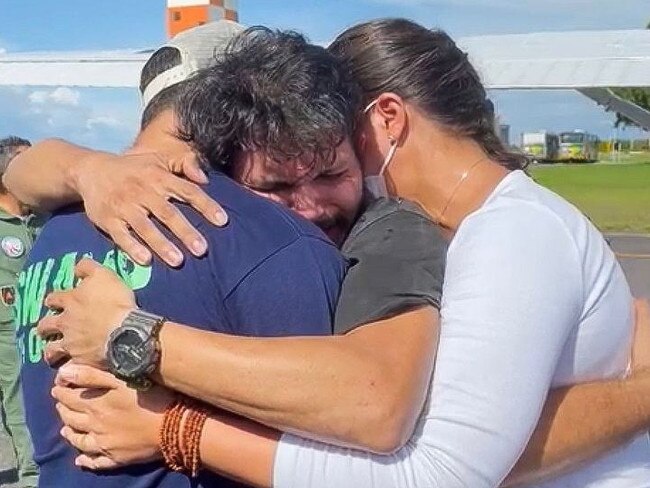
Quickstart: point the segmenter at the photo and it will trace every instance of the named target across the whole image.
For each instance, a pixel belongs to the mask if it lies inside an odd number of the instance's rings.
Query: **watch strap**
[[[150,329],[150,335],[157,339],[162,325],[165,321],[164,317],[137,309],[130,311],[123,321],[121,325],[125,325],[134,326],[146,329]]]
[[[125,382],[128,387],[140,391],[147,391],[152,388],[154,383],[151,379],[146,376],[141,376],[133,378],[124,377],[116,375],[117,378]]]

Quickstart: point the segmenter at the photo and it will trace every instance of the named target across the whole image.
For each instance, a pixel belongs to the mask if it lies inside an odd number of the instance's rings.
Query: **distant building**
[[[498,133],[500,140],[507,146],[511,145],[510,144],[510,125],[504,124],[500,124],[498,127]]]
[[[181,32],[186,30],[209,22],[223,19],[235,21],[238,21],[237,4],[237,0],[167,0],[167,13],[168,17],[167,22],[168,35],[172,37]]]

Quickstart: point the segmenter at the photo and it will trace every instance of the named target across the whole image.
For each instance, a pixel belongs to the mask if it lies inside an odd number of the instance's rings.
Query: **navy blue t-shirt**
[[[136,466],[109,472],[94,473],[77,469],[73,463],[76,452],[58,435],[61,425],[50,394],[55,372],[42,359],[43,343],[36,334],[37,321],[48,311],[42,305],[46,294],[53,290],[69,289],[74,286],[73,266],[85,255],[115,270],[135,292],[138,304],[143,309],[175,321],[207,330],[252,336],[331,335],[334,311],[345,269],[345,263],[338,250],[316,227],[285,209],[245,190],[220,173],[212,173],[206,189],[208,194],[218,199],[228,213],[231,222],[224,228],[215,228],[189,208],[183,207],[186,216],[208,240],[209,254],[199,260],[188,255],[182,268],[173,269],[158,260],[146,267],[136,265],[90,223],[84,213],[75,209],[55,215],[45,226],[19,278],[17,310],[18,342],[22,357],[22,375],[27,421],[35,446],[35,459],[40,467],[40,487],[63,487],[141,488],[150,487],[226,487],[239,485],[206,471],[196,481],[164,469],[161,463]]]

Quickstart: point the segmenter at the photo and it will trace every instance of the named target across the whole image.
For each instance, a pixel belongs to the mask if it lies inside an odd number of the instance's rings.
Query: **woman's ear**
[[[373,124],[381,124],[380,130],[384,130],[387,138],[396,140],[399,145],[402,141],[402,139],[406,132],[407,120],[407,113],[404,101],[400,96],[394,93],[389,92],[381,94],[377,97],[375,107],[375,117],[373,117]]]

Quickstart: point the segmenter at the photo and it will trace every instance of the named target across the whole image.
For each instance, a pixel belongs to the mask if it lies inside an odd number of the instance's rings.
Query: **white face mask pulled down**
[[[369,175],[364,177],[364,188],[375,198],[388,197],[389,195],[384,175],[385,172],[393,158],[397,149],[397,140],[391,138],[390,142],[391,146],[383,163],[378,174],[374,175]],[[377,102],[377,100],[373,100],[364,110],[364,114],[369,112]]]

